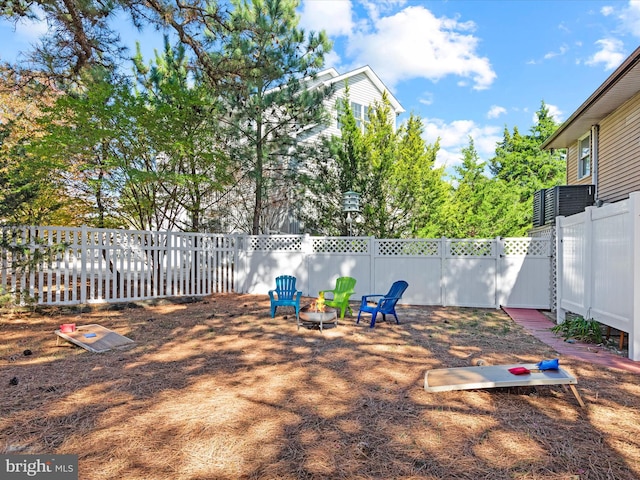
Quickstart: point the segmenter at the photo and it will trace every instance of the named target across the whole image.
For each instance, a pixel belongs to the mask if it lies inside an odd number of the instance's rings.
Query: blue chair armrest
[[[384,299],[384,295],[382,294],[369,294],[371,295],[366,295],[362,296],[362,301],[365,302],[372,301],[374,300],[369,300],[370,298],[379,297],[383,297]]]

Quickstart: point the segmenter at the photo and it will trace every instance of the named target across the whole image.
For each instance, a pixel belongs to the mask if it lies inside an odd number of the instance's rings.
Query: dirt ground
[[[282,308],[270,319],[268,296],[220,294],[196,302],[169,302],[81,312],[56,308],[38,313],[4,313],[0,318],[0,383],[0,453],[78,454],[80,480],[340,479],[640,479],[640,389],[638,376],[560,357],[561,365],[576,376],[586,408],[581,408],[572,393],[559,386],[426,393],[423,378],[428,369],[471,365],[479,359],[489,364],[532,363],[559,355],[523,330],[501,311],[434,307],[399,307],[400,324],[380,321],[373,330],[349,317],[334,329],[297,329],[292,309]],[[57,343],[54,331],[61,323],[100,324],[136,341],[131,348],[95,354],[65,342]]]

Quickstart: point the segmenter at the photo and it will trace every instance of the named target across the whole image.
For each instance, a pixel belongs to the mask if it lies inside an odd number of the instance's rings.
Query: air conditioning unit
[[[566,185],[553,187],[545,190],[544,197],[544,224],[555,224],[555,218],[558,216],[568,216],[583,212],[586,207],[594,205],[595,185]]]
[[[533,208],[533,218],[532,222],[534,227],[542,227],[545,223],[545,211],[544,207],[545,201],[545,189],[541,189],[534,193]]]

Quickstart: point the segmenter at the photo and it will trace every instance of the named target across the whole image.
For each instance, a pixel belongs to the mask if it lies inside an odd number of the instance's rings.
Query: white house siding
[[[598,197],[607,202],[614,202],[628,198],[630,192],[640,190],[640,143],[638,139],[640,132],[640,93],[624,104],[600,123],[599,140],[598,179]]]
[[[345,98],[347,84],[349,89],[349,101],[358,103],[366,107],[373,106],[375,102],[382,102],[383,94],[365,73],[362,72],[349,77],[345,80],[336,81],[334,85],[335,93],[325,101],[325,105],[330,114],[330,119],[328,124],[311,129],[303,134],[299,137],[301,141],[312,141],[316,139],[321,135],[328,137],[333,136],[340,136],[341,133],[338,127],[337,116],[337,100]],[[393,125],[395,131],[396,125],[396,112],[392,111],[389,118]]]

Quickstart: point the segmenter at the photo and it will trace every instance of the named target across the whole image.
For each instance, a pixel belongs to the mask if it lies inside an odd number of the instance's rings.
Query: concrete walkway
[[[557,336],[550,330],[556,325],[539,311],[531,309],[503,308],[506,313],[518,324],[538,339],[551,347],[559,353],[586,362],[606,367],[618,369],[633,373],[640,374],[640,363],[617,355],[604,348],[595,345],[578,342],[573,343],[565,342],[561,336]]]

